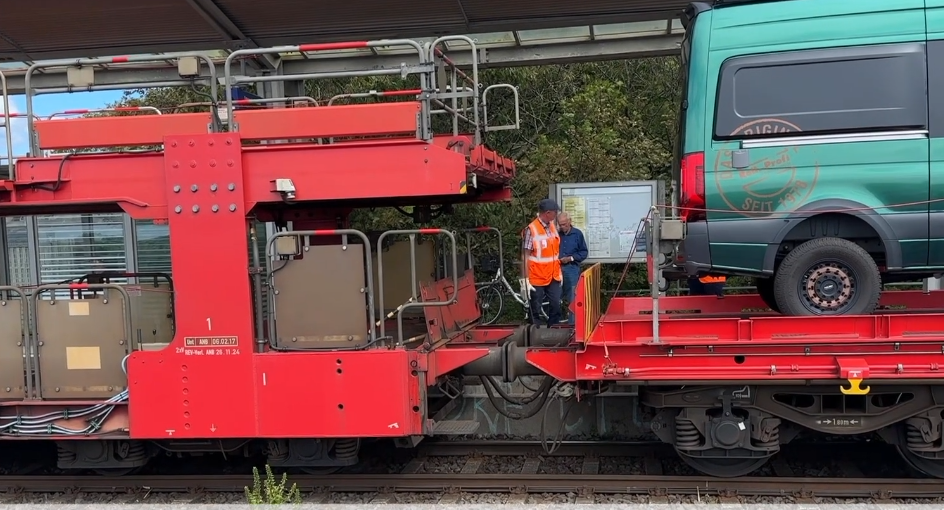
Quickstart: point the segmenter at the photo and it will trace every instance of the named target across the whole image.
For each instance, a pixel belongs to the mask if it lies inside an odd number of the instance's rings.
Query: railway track
[[[690,476],[611,475],[481,474],[425,474],[360,475],[338,475],[332,476],[296,475],[290,479],[303,493],[362,492],[390,495],[400,492],[413,493],[443,493],[443,497],[459,493],[501,493],[521,496],[531,494],[578,494],[588,498],[596,494],[642,495],[661,496],[675,495],[718,496],[731,498],[739,496],[776,496],[802,499],[815,497],[888,499],[911,498],[944,498],[944,482],[928,479],[882,479],[879,486],[875,478],[791,478],[749,477],[730,479]],[[147,493],[166,492],[190,494],[241,492],[252,483],[251,477],[242,475],[219,475],[199,478],[165,475],[112,478],[88,476],[0,476],[0,488],[10,493]]]
[[[329,502],[338,493],[359,493],[367,497],[364,502],[396,502],[406,494],[423,496],[424,502],[456,503],[469,494],[502,494],[504,502],[525,503],[535,495],[569,495],[570,502],[593,503],[608,495],[637,495],[649,497],[648,502],[667,502],[670,496],[714,497],[733,502],[740,498],[766,496],[801,502],[819,498],[865,498],[877,500],[944,498],[944,481],[908,476],[908,472],[887,470],[889,461],[897,457],[883,445],[860,442],[813,443],[793,448],[794,459],[780,458],[765,475],[731,479],[670,472],[664,462],[656,462],[668,452],[663,444],[644,442],[565,442],[549,455],[538,441],[466,441],[428,443],[418,450],[416,457],[386,467],[394,472],[369,472],[378,466],[363,465],[330,475],[294,474],[289,478],[305,495],[306,503]],[[0,492],[25,498],[42,493],[60,493],[67,499],[80,494],[124,494],[126,501],[137,501],[155,494],[174,494],[173,502],[204,502],[218,493],[240,493],[253,482],[249,474],[199,476],[175,474],[112,477],[63,475],[30,475],[0,476]],[[842,458],[833,469],[820,471],[824,476],[797,476],[797,458]],[[638,468],[631,474],[606,472],[606,459],[630,457]],[[884,468],[874,474],[868,466]]]

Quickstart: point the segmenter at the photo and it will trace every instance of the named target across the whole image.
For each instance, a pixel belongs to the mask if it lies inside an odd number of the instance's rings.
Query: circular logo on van
[[[800,146],[784,146],[747,149],[747,166],[743,168],[733,168],[733,150],[718,151],[715,164],[715,181],[719,194],[730,210],[749,217],[794,210],[808,200],[815,186],[819,171],[818,162],[798,163],[796,156],[802,152]],[[731,136],[745,136],[753,139],[802,131],[799,127],[789,122],[777,119],[759,119],[738,127]]]

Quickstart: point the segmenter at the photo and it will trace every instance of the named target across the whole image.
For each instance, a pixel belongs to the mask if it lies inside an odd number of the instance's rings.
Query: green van
[[[687,275],[721,274],[756,276],[759,293],[770,307],[786,315],[870,314],[878,304],[882,283],[920,279],[944,273],[944,0],[718,0],[691,4],[682,16],[686,32],[682,45],[682,97],[676,172],[680,213],[686,229],[673,264]]]

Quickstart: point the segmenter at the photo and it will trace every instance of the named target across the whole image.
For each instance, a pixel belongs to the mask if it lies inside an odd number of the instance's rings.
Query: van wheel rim
[[[841,313],[853,305],[856,299],[856,276],[853,270],[844,264],[837,261],[823,261],[812,266],[806,273],[800,284],[800,290],[806,308],[815,313],[826,314],[836,314]]]

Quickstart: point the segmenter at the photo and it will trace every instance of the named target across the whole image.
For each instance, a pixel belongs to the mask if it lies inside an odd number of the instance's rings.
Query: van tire
[[[777,304],[774,292],[774,278],[755,278],[754,282],[758,294],[766,305],[773,311],[778,313],[780,312],[779,307]]]
[[[878,305],[882,286],[878,267],[868,252],[854,243],[840,238],[827,237],[810,240],[796,247],[782,260],[774,278],[774,296],[782,314],[789,316],[834,315],[858,315],[871,314]]]

